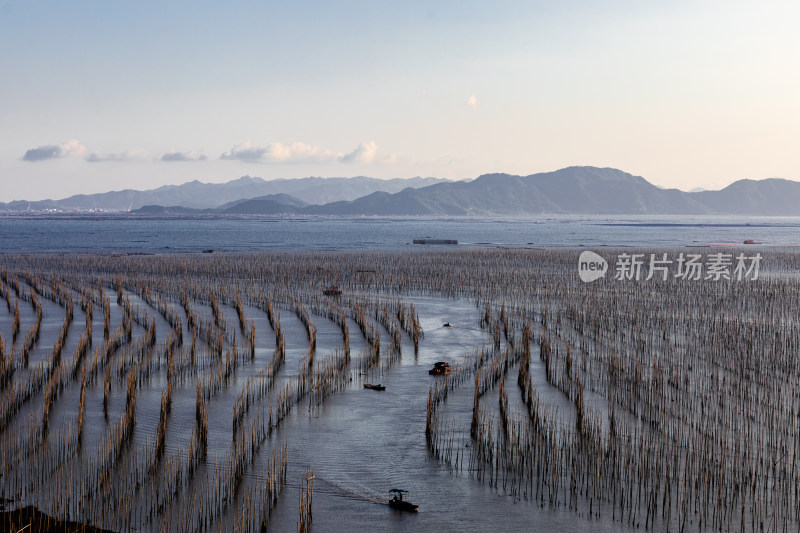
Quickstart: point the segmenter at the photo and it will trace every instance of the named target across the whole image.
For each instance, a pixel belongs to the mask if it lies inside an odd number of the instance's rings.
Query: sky
[[[800,180],[800,31],[800,3],[769,1],[492,1],[227,1],[99,1],[0,0],[0,201],[33,200],[129,188],[144,189],[190,181],[223,182],[248,174],[266,179],[363,175],[381,178],[428,176],[467,180],[492,171],[525,175],[578,165],[618,168],[665,187],[718,189],[738,179],[784,178]]]

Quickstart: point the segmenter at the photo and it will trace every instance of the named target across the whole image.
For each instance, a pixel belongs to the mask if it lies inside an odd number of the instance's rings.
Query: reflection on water
[[[414,358],[412,346],[405,347],[401,362],[385,371],[380,379],[387,388],[384,393],[361,388],[360,383],[326,400],[318,413],[311,416],[299,409],[280,430],[278,437],[292,443],[290,453],[295,477],[287,494],[296,494],[304,465],[312,465],[319,481],[315,484],[313,532],[339,532],[359,530],[390,531],[430,531],[453,532],[487,530],[514,530],[575,531],[575,513],[547,509],[529,501],[518,501],[475,480],[469,472],[452,474],[430,457],[425,445],[425,417],[428,391],[435,378],[427,373],[435,361],[454,360],[474,352],[475,347],[491,341],[479,326],[479,311],[473,303],[463,300],[443,300],[431,298],[412,298],[421,318],[425,336],[418,358]],[[394,486],[408,490],[407,499],[421,506],[417,514],[397,513],[384,504]],[[294,496],[277,509],[274,525],[276,531],[296,530],[297,512]],[[471,386],[464,389],[466,403],[454,396],[448,403],[450,416],[461,417],[468,429],[471,404]],[[617,531],[620,525],[585,521],[585,527],[600,531]],[[445,329],[442,324],[448,321],[455,327]]]
[[[298,405],[276,432],[248,475],[237,498],[244,497],[255,479],[265,476],[271,447],[288,442],[288,483],[270,520],[271,531],[295,531],[298,521],[297,494],[307,466],[314,468],[313,531],[423,531],[526,530],[573,531],[574,513],[540,507],[539,503],[516,499],[475,479],[469,471],[452,472],[431,457],[424,441],[427,394],[436,377],[427,374],[435,361],[457,361],[491,341],[479,325],[479,311],[472,301],[417,297],[405,301],[414,302],[425,334],[416,357],[410,339],[404,336],[402,357],[392,366],[382,366],[363,376],[354,371],[351,384],[312,411],[305,402]],[[207,402],[209,421],[209,471],[227,467],[226,457],[232,438],[231,409],[243,384],[269,361],[276,343],[263,313],[249,306],[247,312],[258,328],[256,359],[238,368],[229,385]],[[88,385],[84,453],[88,458],[98,449],[110,424],[125,411],[125,386],[112,383],[107,417],[103,409],[103,379]],[[152,445],[158,422],[161,393],[167,382],[163,371],[152,376],[137,392],[137,420],[132,439],[135,448],[146,449]],[[172,413],[168,424],[167,447],[171,454],[186,447],[194,426],[195,390],[193,379],[181,381],[174,391]],[[283,383],[297,375],[297,367],[309,348],[302,323],[290,310],[280,307],[281,323],[287,339],[286,362],[280,376]],[[312,317],[318,328],[318,358],[332,352],[341,342],[341,334],[336,325],[320,316]],[[53,413],[54,429],[73,417],[80,399],[78,385],[64,389]],[[454,394],[448,414],[466,427],[470,416],[471,392],[468,386]],[[389,489],[397,487],[407,490],[406,499],[421,506],[416,514],[397,512],[388,507]],[[170,325],[135,294],[125,292],[131,303],[142,310],[149,309],[158,331],[157,344],[165,343]],[[51,302],[45,304],[49,318],[44,323],[43,336],[54,334],[60,309]],[[102,317],[94,314],[95,345],[102,345]],[[597,530],[617,530],[619,524],[583,522]],[[385,392],[363,389],[364,381],[382,382]],[[197,303],[194,309],[199,316],[211,319],[210,307]],[[366,346],[362,337],[353,334],[353,353]],[[36,412],[38,406],[28,403],[19,421]],[[557,392],[549,397],[555,404],[570,407]],[[76,344],[82,325],[76,322],[71,338]],[[223,307],[226,320],[236,321],[232,308]],[[139,325],[133,330],[134,338],[146,331]],[[9,318],[3,314],[0,327],[6,327]],[[153,522],[143,529],[159,530]],[[114,304],[114,316],[121,314]]]
[[[797,281],[777,277],[763,282],[635,283],[603,279],[592,285],[581,283],[574,271],[576,251],[494,251],[449,254],[276,254],[134,257],[35,256],[5,259],[9,266],[52,267],[41,280],[21,269],[22,282],[2,270],[0,321],[2,336],[2,488],[21,503],[33,503],[59,516],[72,514],[121,529],[157,530],[204,527],[231,530],[249,518],[250,499],[275,471],[271,459],[288,449],[288,483],[271,514],[270,527],[279,532],[297,528],[299,496],[307,467],[314,470],[314,531],[391,530],[612,530],[674,526],[678,515],[690,526],[700,520],[675,480],[685,482],[706,514],[723,498],[727,510],[737,508],[737,495],[716,496],[687,480],[696,473],[741,487],[743,456],[761,479],[769,475],[790,487],[797,471],[778,461],[797,447],[792,421],[798,397],[793,348],[800,333],[787,302],[795,300]],[[769,503],[743,514],[742,521],[773,511],[790,521],[794,502],[776,481],[748,488],[747,501]],[[376,260],[382,271],[339,300],[322,296],[323,282]],[[35,321],[37,304],[43,309],[42,340],[29,355],[19,355],[13,308],[22,304],[23,333]],[[431,278],[456,295],[465,284],[491,293],[491,302],[431,296]],[[391,488],[407,489],[407,499],[421,506],[417,515],[392,511],[386,504]],[[425,334],[415,354],[411,332],[394,319],[406,313],[418,320]],[[529,448],[506,462],[490,439],[515,453],[515,420],[530,431],[516,441]],[[275,277],[275,309],[259,289],[267,273]],[[398,284],[410,287],[420,274],[428,276],[412,295],[382,292]],[[65,309],[64,290],[72,294],[76,319],[62,331]],[[796,254],[775,254],[779,272],[797,267]],[[445,378],[427,373],[436,361],[449,361],[454,372]],[[452,384],[447,401],[430,408],[442,383]],[[165,427],[166,452],[161,462],[153,450]],[[78,353],[84,336],[92,337],[92,348],[81,362]],[[90,267],[111,274],[103,283],[84,274]],[[109,344],[123,334],[128,324],[131,339],[112,351]],[[343,355],[344,330],[349,328],[352,362]],[[167,355],[178,331],[185,341],[176,354]],[[57,359],[53,340],[64,337],[64,357]],[[488,450],[498,455],[473,461],[473,450]],[[658,513],[646,493],[668,502]],[[344,368],[332,380],[324,376],[325,368]],[[83,323],[91,301],[97,304],[91,322]],[[755,347],[769,345],[766,365]],[[435,439],[430,446],[431,413],[435,410]],[[384,391],[364,389],[363,383],[382,383]],[[637,486],[644,486],[645,499],[630,496]],[[537,408],[522,393],[536,390]],[[401,343],[401,355],[392,354],[392,339]],[[135,424],[123,425],[134,404]],[[114,269],[130,277],[124,289]],[[722,525],[736,519],[711,514]],[[661,309],[665,295],[674,308]]]

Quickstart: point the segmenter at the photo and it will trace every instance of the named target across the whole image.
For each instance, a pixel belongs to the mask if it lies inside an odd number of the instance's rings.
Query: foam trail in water
[[[388,504],[389,501],[367,493],[356,492],[334,481],[323,478],[317,474],[316,478],[333,487],[342,494],[351,498],[367,501],[380,504]]]

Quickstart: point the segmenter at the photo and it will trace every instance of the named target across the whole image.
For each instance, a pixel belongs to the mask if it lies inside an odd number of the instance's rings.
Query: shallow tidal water
[[[492,340],[479,325],[479,310],[470,300],[421,297],[403,299],[416,307],[425,334],[416,357],[410,339],[404,337],[401,357],[394,364],[370,370],[365,376],[353,370],[351,383],[312,410],[307,400],[295,406],[248,471],[237,498],[246,497],[249,483],[264,474],[272,451],[286,442],[288,449],[288,479],[268,525],[271,531],[295,531],[298,523],[298,494],[308,466],[314,471],[312,532],[381,531],[442,531],[525,530],[574,531],[576,527],[598,531],[618,531],[622,524],[582,517],[577,512],[542,505],[528,496],[513,496],[478,479],[468,470],[468,447],[464,448],[463,470],[455,472],[432,457],[424,441],[427,393],[437,377],[427,374],[435,361],[456,362]],[[210,426],[207,468],[225,467],[232,436],[230,417],[234,401],[244,382],[268,362],[275,344],[265,316],[256,309],[248,307],[248,316],[257,326],[256,356],[253,362],[240,365],[228,386],[206,403]],[[108,428],[125,410],[125,386],[112,385],[108,418],[102,413],[103,379],[87,387],[84,456],[90,458]],[[137,414],[132,446],[137,448],[151,446],[156,431],[162,389],[167,384],[163,371],[138,390],[136,408]],[[175,387],[167,435],[168,452],[186,448],[194,423],[194,380]],[[298,364],[309,348],[301,321],[290,310],[278,309],[287,341],[287,358],[281,374],[284,382],[297,374]],[[468,381],[450,395],[445,411],[466,446],[473,388]],[[318,328],[317,359],[332,352],[342,340],[337,326],[323,317],[311,316]],[[77,414],[79,386],[68,387],[54,404],[52,429]],[[406,499],[420,506],[418,513],[396,512],[386,505],[391,487],[407,489]],[[542,395],[568,410],[571,406],[556,389],[547,390],[538,361],[531,366]],[[58,330],[60,308],[49,303],[41,335],[47,340]],[[353,322],[351,351],[356,354],[366,345]],[[156,313],[159,345],[168,332],[168,324]],[[16,420],[24,420],[38,408],[38,401],[28,404]],[[102,322],[95,313],[95,344],[102,343]],[[223,514],[222,522],[210,527],[231,530],[233,517]],[[141,523],[134,530],[160,531],[161,523]],[[69,338],[76,344],[83,321],[77,318]],[[363,389],[364,381],[386,385],[385,392]],[[126,293],[134,305],[146,310],[147,304],[132,293]],[[11,328],[8,315],[0,312],[2,333]],[[497,395],[489,393],[481,400],[488,405],[496,404]],[[222,306],[226,320],[236,320],[233,309]],[[198,314],[210,316],[210,310],[195,305]],[[44,357],[49,345],[44,341],[37,357]],[[141,335],[144,330],[136,325],[132,336]],[[510,397],[519,391],[509,385]],[[113,316],[121,313],[114,304]]]
[[[424,333],[418,355],[405,332],[401,357],[361,374],[354,364],[348,385],[312,408],[308,399],[297,404],[260,451],[235,497],[239,502],[266,471],[268,460],[282,444],[288,445],[287,483],[270,518],[270,531],[296,531],[298,524],[298,499],[308,466],[314,471],[312,532],[379,531],[615,531],[644,529],[642,522],[611,519],[607,504],[591,517],[584,500],[569,508],[538,501],[531,492],[509,494],[501,481],[495,486],[469,471],[469,428],[473,395],[469,380],[454,390],[440,409],[463,459],[456,470],[432,457],[425,440],[427,396],[436,378],[427,374],[435,361],[457,362],[492,342],[488,331],[480,327],[480,311],[473,300],[403,294],[403,301],[415,305]],[[171,219],[137,220],[102,218],[0,219],[0,236],[7,252],[171,253],[176,252],[275,250],[421,250],[429,247],[410,245],[411,238],[457,238],[461,247],[612,247],[644,246],[668,248],[739,242],[745,237],[772,246],[791,247],[800,234],[800,220],[667,217],[553,217],[542,219],[305,219]],[[240,364],[228,384],[206,403],[209,420],[208,462],[201,470],[225,469],[232,441],[231,410],[244,383],[268,365],[275,346],[274,334],[262,310],[246,306],[247,317],[256,327],[255,359]],[[89,457],[125,409],[125,383],[112,384],[107,418],[103,413],[103,376],[86,389],[84,456]],[[195,376],[176,384],[166,439],[168,453],[186,449],[195,425]],[[161,394],[167,382],[163,368],[138,390],[133,448],[151,447],[158,423]],[[310,349],[304,326],[291,308],[278,307],[286,340],[286,362],[279,374],[275,390],[298,376],[300,363]],[[543,366],[536,352],[531,359],[531,380],[547,407],[566,423],[574,414],[572,401],[545,380]],[[47,358],[63,318],[63,309],[45,299],[41,342],[30,355],[31,368]],[[311,314],[317,329],[317,361],[330,357],[341,344],[340,328],[327,318]],[[78,412],[79,386],[67,386],[53,406],[51,436]],[[155,318],[158,346],[163,346],[171,326],[135,293],[125,290],[132,303]],[[390,488],[408,489],[406,499],[420,505],[419,513],[398,513],[387,506]],[[514,367],[505,380],[512,411],[524,410]],[[72,353],[82,332],[84,316],[77,309],[63,353]],[[9,431],[19,430],[41,405],[42,393],[25,405]],[[608,401],[586,389],[586,405],[601,418],[608,419]],[[351,353],[358,358],[367,345],[350,317]],[[11,316],[3,306],[0,310],[0,331],[7,341],[11,336]],[[494,389],[481,398],[481,404],[496,415],[499,394]],[[235,530],[235,515],[226,513],[210,530]],[[95,309],[93,346],[102,344],[102,314]],[[112,328],[121,322],[122,312],[109,288]],[[137,523],[133,530],[160,531],[163,525],[155,520]],[[235,329],[238,320],[233,307],[222,305],[223,318]],[[194,310],[206,320],[213,320],[210,305],[195,301]],[[23,333],[33,320],[31,307],[21,302]],[[657,521],[651,530],[675,530],[675,525]],[[364,389],[363,383],[385,384],[384,392]],[[143,335],[145,328],[134,324],[133,338]],[[183,315],[185,341],[192,336]],[[378,325],[385,345],[390,333]],[[254,416],[255,406],[245,418],[245,426]],[[172,508],[187,504],[179,497]],[[178,301],[169,303],[182,314]]]

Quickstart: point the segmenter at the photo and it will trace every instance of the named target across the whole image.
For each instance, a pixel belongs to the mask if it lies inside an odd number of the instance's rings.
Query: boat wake
[[[389,501],[388,499],[381,498],[367,493],[354,491],[334,481],[323,478],[317,475],[315,479],[320,480],[331,487],[342,495],[350,498],[379,504],[388,505]]]

